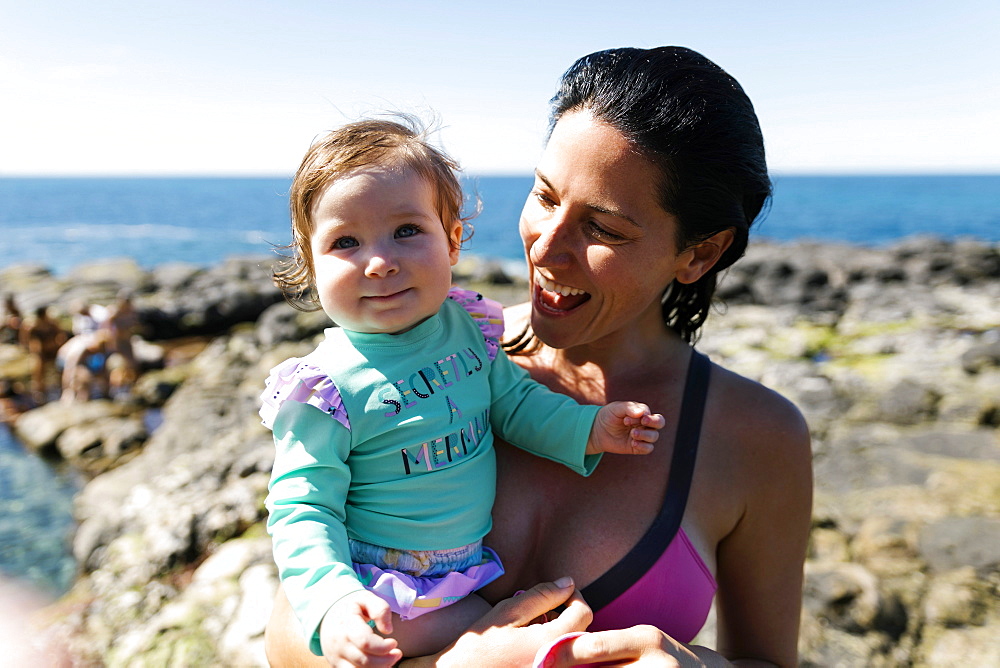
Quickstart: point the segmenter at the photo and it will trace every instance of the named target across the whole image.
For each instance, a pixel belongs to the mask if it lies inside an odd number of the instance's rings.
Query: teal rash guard
[[[277,452],[266,502],[276,564],[285,590],[315,653],[319,649],[317,629],[324,615],[339,598],[364,588],[352,568],[348,538],[402,550],[443,550],[478,542],[490,530],[495,488],[494,430],[510,443],[589,476],[601,456],[584,454],[598,406],[584,406],[537,383],[496,348],[502,325],[501,306],[474,293],[454,288],[436,315],[401,334],[367,334],[331,327],[318,347],[307,356],[288,360],[271,371],[260,415],[273,432]]]

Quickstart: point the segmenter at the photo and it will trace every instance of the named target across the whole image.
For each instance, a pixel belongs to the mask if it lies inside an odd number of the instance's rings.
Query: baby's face
[[[451,286],[451,268],[457,261],[462,230],[460,221],[453,221],[446,231],[438,214],[432,185],[410,168],[373,166],[356,170],[330,183],[315,203],[311,212],[314,228],[310,243],[317,289],[322,307],[335,323],[350,330],[369,333],[400,333],[412,328],[438,311]]]

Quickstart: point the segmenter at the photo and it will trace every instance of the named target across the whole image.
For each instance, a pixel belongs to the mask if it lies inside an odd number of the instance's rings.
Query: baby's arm
[[[586,454],[590,455],[604,452],[620,454],[647,454],[651,452],[665,421],[662,415],[652,413],[647,405],[636,402],[619,401],[608,404],[599,410],[594,421],[587,444]]]
[[[273,422],[276,453],[266,505],[269,511],[268,530],[273,540],[273,554],[284,589],[310,643],[310,650],[317,655],[322,655],[319,627],[328,612],[340,599],[364,590],[352,567],[345,524],[346,514],[345,502],[351,478],[346,462],[350,444],[344,426],[316,407],[292,401],[285,401]]]
[[[492,364],[490,375],[492,402],[490,419],[495,431],[511,444],[565,465],[584,475],[590,475],[603,453],[648,454],[666,420],[660,415],[653,414],[646,405],[634,402],[614,402],[606,406],[580,405],[568,396],[554,392],[530,378],[525,370],[511,362],[502,351]]]
[[[376,595],[366,590],[362,590],[341,598],[325,615],[320,626],[320,637],[324,656],[331,665],[338,666],[347,663],[353,666],[391,666],[402,658],[402,652],[398,649],[396,640],[383,637],[376,633],[376,629],[382,634],[392,634],[392,615],[388,604]]]

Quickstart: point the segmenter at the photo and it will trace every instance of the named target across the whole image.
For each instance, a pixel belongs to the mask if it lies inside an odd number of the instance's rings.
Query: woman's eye
[[[531,193],[543,208],[550,209],[556,206],[554,202],[546,193],[536,190]]]
[[[397,229],[396,234],[396,238],[405,238],[414,236],[420,233],[420,228],[416,225],[404,225]]]
[[[619,243],[627,240],[626,238],[605,228],[596,222],[594,221],[588,221],[587,225],[590,233],[596,239],[609,243]]]
[[[346,236],[335,239],[330,248],[337,249],[345,249],[357,247],[359,244],[355,238]]]

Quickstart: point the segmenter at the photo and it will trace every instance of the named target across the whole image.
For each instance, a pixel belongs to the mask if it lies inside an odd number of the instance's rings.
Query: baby
[[[603,407],[583,406],[534,382],[498,348],[503,326],[501,306],[476,293],[452,287],[451,276],[463,239],[462,196],[455,162],[428,142],[418,122],[403,116],[398,121],[368,120],[348,124],[313,143],[296,174],[290,193],[293,237],[291,262],[275,273],[276,281],[291,298],[316,300],[336,324],[311,354],[287,360],[271,370],[260,415],[275,437],[276,457],[266,502],[275,558],[283,586],[315,654],[331,660],[387,665],[401,658],[441,650],[490,608],[474,591],[504,574],[499,557],[481,542],[490,528],[495,487],[494,430],[510,443],[589,475],[603,453],[647,454],[665,420],[638,402],[615,402]]]

